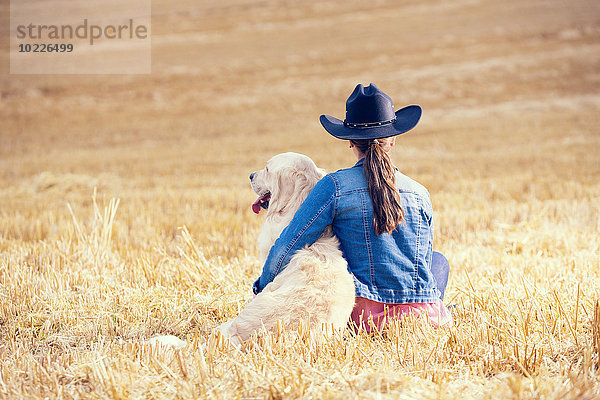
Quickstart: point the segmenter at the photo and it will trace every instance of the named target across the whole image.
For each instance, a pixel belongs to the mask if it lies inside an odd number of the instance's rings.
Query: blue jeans
[[[437,284],[437,287],[440,292],[440,299],[443,300],[444,293],[448,282],[449,270],[449,263],[445,256],[439,252],[433,251],[431,270]]]

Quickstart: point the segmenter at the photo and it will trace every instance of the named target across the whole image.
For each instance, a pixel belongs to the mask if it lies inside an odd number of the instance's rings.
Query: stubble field
[[[0,397],[6,398],[572,398],[590,399],[600,397],[600,5],[593,1],[506,1],[336,2],[156,1],[152,5],[152,75],[29,76],[8,74],[7,41],[1,42],[0,109]],[[248,176],[274,154],[291,150],[308,155],[329,172],[354,164],[346,143],[328,136],[318,123],[320,113],[343,117],[345,100],[356,84],[374,82],[394,99],[396,108],[417,102],[425,111],[417,129],[399,138],[393,159],[400,170],[425,185],[431,193],[436,229],[434,248],[448,256],[452,269],[445,304],[455,304],[453,328],[433,330],[421,321],[407,320],[378,335],[340,336],[318,346],[302,332],[279,332],[253,340],[244,352],[233,352],[210,336],[211,328],[231,317],[251,298],[251,283],[261,272],[255,241],[262,220],[249,209],[256,197],[248,186]],[[146,338],[174,334],[190,343],[183,351],[165,351],[144,345]],[[1,2],[3,39],[7,31],[8,1]]]

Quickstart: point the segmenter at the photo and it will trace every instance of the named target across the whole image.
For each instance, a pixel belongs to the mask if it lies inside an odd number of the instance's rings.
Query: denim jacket
[[[343,254],[348,263],[348,267],[354,278],[357,296],[384,303],[426,303],[438,301],[439,295],[435,281],[430,269],[432,257],[433,225],[433,211],[428,191],[419,183],[396,171],[396,181],[406,219],[391,233],[376,235],[373,226],[373,208],[362,166],[364,159],[360,159],[354,167],[328,174],[317,183],[272,247],[263,267],[262,275],[254,284],[254,294],[259,293],[289,262],[296,251],[312,244],[318,239],[328,225],[332,226],[334,233],[340,241]]]

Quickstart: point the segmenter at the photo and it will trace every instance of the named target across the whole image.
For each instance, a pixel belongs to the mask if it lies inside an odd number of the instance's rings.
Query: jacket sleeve
[[[295,214],[288,226],[282,232],[272,247],[264,264],[261,276],[254,282],[253,289],[254,294],[258,294],[283,270],[297,250],[313,244],[334,220],[336,193],[334,179],[329,175],[327,175],[316,184]]]

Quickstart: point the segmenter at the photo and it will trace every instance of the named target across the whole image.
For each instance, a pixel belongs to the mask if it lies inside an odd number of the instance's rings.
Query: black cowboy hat
[[[344,121],[328,115],[320,115],[320,121],[324,128],[332,135],[341,139],[378,139],[398,135],[406,132],[415,127],[421,117],[422,111],[421,107],[417,105],[409,105],[395,112],[391,98],[371,83],[368,87],[358,84],[346,102],[346,117]]]

